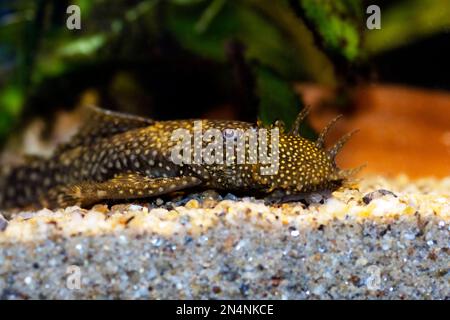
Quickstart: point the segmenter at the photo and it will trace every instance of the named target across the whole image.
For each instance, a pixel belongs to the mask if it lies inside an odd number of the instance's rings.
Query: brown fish
[[[100,109],[95,107],[86,107],[86,120],[76,135],[66,144],[59,146],[50,158],[32,158],[24,165],[12,169],[0,176],[0,208],[4,209],[34,205],[52,208],[73,205],[86,206],[110,200],[124,200],[148,198],[182,190],[204,188],[251,193],[268,194],[276,190],[288,195],[324,189],[336,189],[357,170],[340,170],[335,163],[335,157],[340,149],[353,133],[345,135],[329,150],[324,150],[324,140],[335,119],[325,128],[315,143],[298,135],[298,127],[307,115],[308,110],[304,109],[297,118],[292,130],[285,133],[283,124],[278,122],[267,128],[261,125],[237,121],[213,120],[189,120],[157,121]],[[279,132],[277,145],[267,147],[268,153],[277,157],[276,170],[261,173],[271,165],[260,162],[258,157],[262,147],[261,140],[239,139],[239,134],[256,131],[266,128],[268,141]],[[196,147],[206,151],[213,141],[218,141],[210,154],[216,161],[186,162],[174,161],[174,148],[180,147],[180,141],[172,138],[177,129],[190,137],[179,156],[198,155]],[[203,133],[213,128],[220,136],[198,139],[195,130],[200,125]],[[217,150],[235,152],[230,162],[218,154]],[[244,162],[236,162],[237,156],[242,149]],[[278,129],[273,132],[268,129]]]

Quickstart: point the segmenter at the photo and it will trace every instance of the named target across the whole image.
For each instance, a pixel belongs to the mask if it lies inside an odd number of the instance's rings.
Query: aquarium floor
[[[72,299],[83,298],[106,299],[203,299],[210,298],[227,299],[342,299],[450,299],[450,178],[411,181],[403,175],[396,178],[365,177],[354,188],[336,191],[329,197],[313,193],[306,201],[310,206],[300,202],[269,206],[253,198],[238,198],[232,195],[221,196],[212,190],[167,202],[159,198],[149,204],[116,205],[111,208],[101,205],[88,210],[72,207],[56,211],[20,212],[7,219],[0,218],[0,299]]]

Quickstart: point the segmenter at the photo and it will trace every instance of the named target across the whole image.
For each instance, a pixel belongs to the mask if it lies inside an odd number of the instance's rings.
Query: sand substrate
[[[90,210],[71,207],[55,211],[22,212],[0,219],[0,298],[9,299],[223,299],[450,299],[450,178],[411,181],[402,175],[394,179],[366,177],[353,187],[339,190],[330,195],[312,194],[300,202],[266,205],[263,200],[223,195],[210,191],[180,197],[167,201],[156,199],[151,203],[118,205],[111,207],[99,204]]]

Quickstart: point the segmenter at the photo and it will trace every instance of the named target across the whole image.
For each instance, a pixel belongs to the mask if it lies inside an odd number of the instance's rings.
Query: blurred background
[[[450,0],[398,0],[392,1],[332,0],[107,0],[0,0],[0,143],[3,163],[19,162],[23,154],[49,155],[57,143],[65,141],[75,132],[80,120],[80,106],[89,102],[108,109],[127,112],[157,119],[208,118],[271,122],[282,119],[289,128],[297,113],[306,105],[313,107],[312,115],[303,129],[304,136],[313,139],[323,126],[338,113],[346,115],[327,140],[330,145],[345,132],[357,128],[361,130],[339,156],[338,163],[345,168],[367,163],[362,175],[369,173],[388,175],[406,174],[414,178],[426,176],[450,176]],[[371,14],[366,12],[368,6],[375,4],[380,8],[381,29],[368,29],[366,23]],[[71,5],[79,5],[81,29],[69,30],[66,23],[71,16],[66,9]]]

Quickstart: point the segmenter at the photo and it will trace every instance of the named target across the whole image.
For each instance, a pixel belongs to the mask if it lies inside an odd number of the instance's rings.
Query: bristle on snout
[[[328,153],[333,161],[334,161],[337,155],[342,148],[349,140],[352,136],[358,132],[359,132],[359,129],[356,129],[348,133],[343,136],[337,141],[333,147],[328,150]]]

